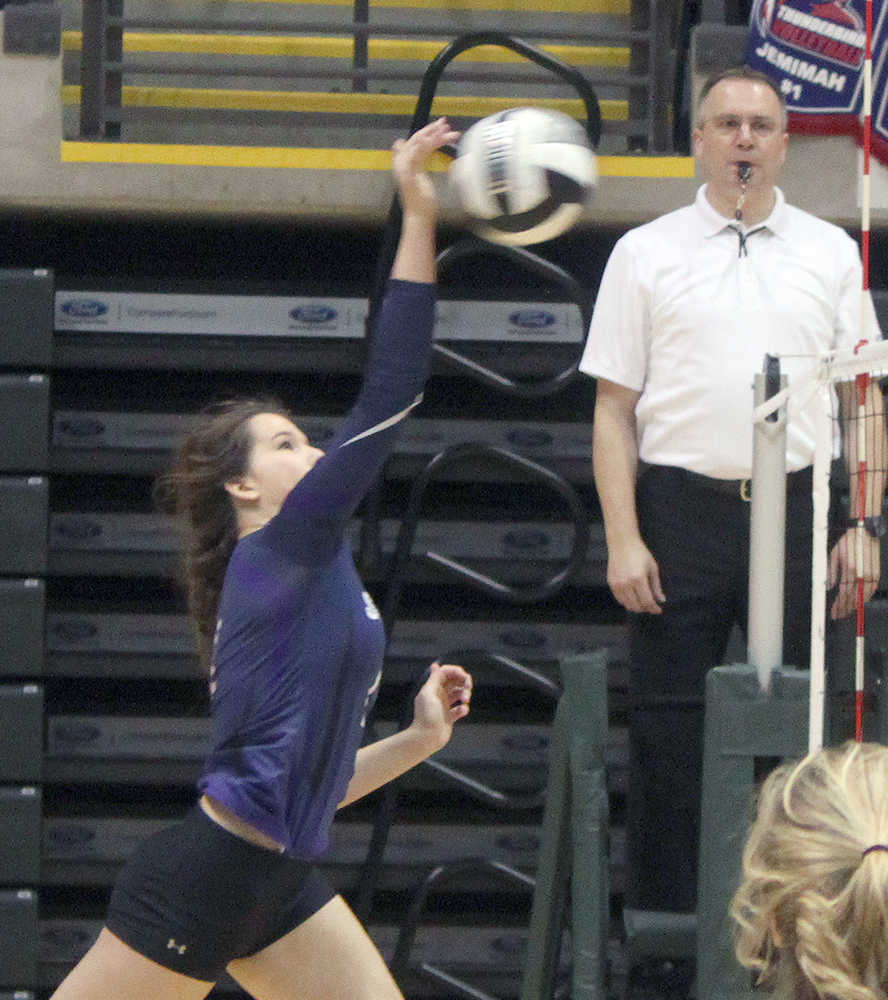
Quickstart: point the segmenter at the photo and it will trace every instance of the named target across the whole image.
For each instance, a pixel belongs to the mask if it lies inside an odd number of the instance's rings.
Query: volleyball
[[[564,113],[534,107],[524,107],[500,112],[477,121],[464,134],[457,147],[457,155],[450,168],[450,183],[459,202],[469,218],[469,225],[479,236],[500,244],[520,246],[549,240],[563,233],[578,221],[595,188],[598,176],[597,159],[582,124]]]

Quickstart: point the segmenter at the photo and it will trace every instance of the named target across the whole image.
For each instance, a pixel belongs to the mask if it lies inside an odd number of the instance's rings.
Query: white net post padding
[[[812,497],[813,503],[811,637],[809,723],[809,752],[814,752],[823,746],[824,712],[826,692],[825,640],[828,567],[827,541],[830,498],[830,473],[833,456],[833,389],[827,378],[816,387],[815,398],[817,402],[816,443],[813,471]]]
[[[756,668],[761,690],[769,691],[773,671],[783,665],[785,530],[786,522],[786,407],[782,408],[769,419],[754,424],[752,477],[754,484],[751,497],[747,661]],[[757,405],[766,401],[770,380],[765,372],[755,375],[754,400]],[[780,387],[787,385],[786,376],[781,376]]]

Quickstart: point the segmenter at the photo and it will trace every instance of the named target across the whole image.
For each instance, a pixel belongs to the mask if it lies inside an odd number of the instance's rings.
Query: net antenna
[[[888,456],[881,382],[888,377],[888,341],[879,341],[871,299],[866,296],[861,323],[872,342],[841,351],[831,351],[813,359],[813,369],[753,409],[753,420],[759,422],[791,403],[798,409],[812,404],[816,423],[816,439],[813,469],[813,508],[809,752],[820,750],[824,741],[826,690],[825,644],[830,584],[829,522],[831,469],[838,456],[849,471],[851,507],[848,513],[855,524],[853,552],[854,581],[844,580],[845,588],[854,587],[858,615],[855,648],[855,734],[862,729],[865,634],[862,608],[874,585],[875,568],[867,565],[871,542],[859,515],[864,510],[876,515],[881,509]],[[840,419],[839,400],[845,403]]]
[[[857,411],[856,422],[857,467],[853,474],[857,479],[856,510],[853,515],[856,519],[855,531],[856,605],[855,672],[855,718],[854,739],[860,743],[863,739],[863,699],[865,679],[865,611],[866,595],[865,558],[866,530],[865,526],[868,464],[866,422],[866,406],[871,380],[870,374],[866,372],[857,375],[855,381]]]
[[[868,581],[866,552],[869,547],[866,524],[868,494],[873,515],[880,515],[885,479],[886,448],[881,381],[888,373],[888,343],[870,343],[877,331],[870,294],[870,172],[871,152],[873,0],[866,0],[862,111],[862,164],[860,188],[862,277],[859,342],[853,351],[835,352],[822,356],[815,379],[806,379],[756,409],[755,420],[775,411],[791,395],[796,395],[800,406],[813,396],[817,399],[817,426],[813,480],[812,601],[809,724],[809,753],[823,747],[826,697],[825,639],[827,616],[827,595],[830,579],[828,544],[830,497],[830,471],[837,441],[841,441],[849,471],[850,498],[849,520],[854,520],[854,549],[856,621],[854,664],[854,739],[862,741],[865,680],[865,606],[873,573]],[[835,410],[839,395],[846,401],[842,433],[836,433]],[[852,399],[857,413],[850,413]]]
[[[865,54],[863,70],[862,129],[861,223],[861,252],[863,275],[862,290],[864,298],[868,297],[869,291],[870,237],[870,203],[871,195],[870,172],[872,124],[872,47],[873,25],[873,0],[866,0],[865,9]],[[865,316],[865,308],[860,315]]]
[[[855,564],[857,571],[855,665],[855,720],[854,739],[859,742],[863,740],[863,707],[865,676],[865,581],[864,550],[866,542],[867,457],[866,406],[870,388],[870,373],[862,372],[856,376],[857,418],[857,510],[850,513],[857,518],[855,533]],[[861,345],[868,342],[867,319],[867,302],[869,298],[870,232],[870,156],[871,150],[873,1],[865,0],[865,55],[863,71],[863,116],[861,198],[861,254],[862,262]]]

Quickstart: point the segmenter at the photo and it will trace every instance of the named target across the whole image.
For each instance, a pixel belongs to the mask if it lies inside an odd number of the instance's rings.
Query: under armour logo
[[[167,950],[175,950],[179,955],[183,955],[187,950],[188,945],[178,945],[174,939],[170,938],[167,945]]]

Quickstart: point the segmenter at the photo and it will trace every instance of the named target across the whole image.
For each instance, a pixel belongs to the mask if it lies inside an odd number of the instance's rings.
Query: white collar
[[[734,220],[726,218],[713,207],[706,196],[707,185],[705,184],[698,189],[694,203],[703,223],[704,235],[707,239],[716,235],[727,228],[735,226]],[[783,193],[780,188],[774,187],[775,201],[771,213],[764,220],[753,227],[756,231],[765,227],[775,235],[786,238],[787,221],[785,209],[786,205]]]

